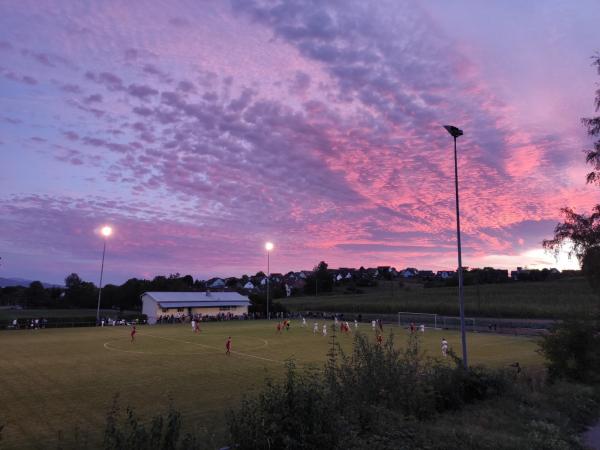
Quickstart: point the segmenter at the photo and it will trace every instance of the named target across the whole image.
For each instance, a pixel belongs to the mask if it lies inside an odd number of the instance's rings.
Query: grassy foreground
[[[306,329],[295,320],[289,332],[275,333],[275,323],[258,322],[229,322],[204,324],[200,334],[194,335],[188,325],[163,325],[139,327],[136,342],[131,344],[127,327],[28,330],[0,332],[4,355],[0,362],[3,384],[0,394],[0,422],[5,424],[1,445],[5,448],[53,448],[61,431],[66,435],[72,434],[74,429],[93,430],[92,441],[100,438],[107,413],[115,394],[119,392],[121,405],[134,407],[144,418],[166,409],[169,401],[183,414],[184,429],[189,431],[210,430],[216,446],[224,444],[224,413],[228,408],[237,406],[244,394],[252,394],[261,390],[265,376],[278,377],[282,375],[285,359],[294,359],[299,367],[323,367],[330,339],[312,333],[312,321]],[[500,367],[518,360],[526,368],[534,369],[542,364],[533,339],[485,334],[468,334],[471,363]],[[439,356],[439,342],[443,334],[455,350],[460,350],[458,333],[428,330],[423,337],[423,348],[432,356]],[[386,326],[386,334],[393,329],[398,345],[403,345],[406,331]],[[234,353],[230,357],[224,356],[224,344],[227,336],[232,336]],[[343,349],[350,350],[353,336],[338,336]],[[360,330],[374,338],[370,326],[361,323]]]
[[[584,278],[570,278],[543,282],[514,282],[499,284],[484,284],[477,286],[465,286],[465,313],[468,317],[545,318],[586,317],[598,309],[598,300]],[[425,288],[417,283],[405,283],[404,287],[399,287],[397,282],[380,281],[376,288],[361,288],[363,294],[343,294],[344,287],[337,287],[331,295],[294,297],[280,301],[291,311],[319,311],[353,313],[369,313],[392,314],[402,311],[433,313],[452,316],[458,315],[457,287]]]

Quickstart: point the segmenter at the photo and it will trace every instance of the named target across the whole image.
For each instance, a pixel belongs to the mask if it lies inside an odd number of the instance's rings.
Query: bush
[[[540,343],[540,351],[545,357],[549,376],[552,381],[560,378],[573,381],[587,383],[600,383],[600,333],[597,324],[593,321],[586,321],[570,320],[558,324],[553,327],[548,335],[544,336]]]
[[[352,354],[345,355],[336,344],[334,334],[328,362],[324,371],[297,372],[293,363],[288,363],[285,379],[282,383],[268,382],[265,389],[257,398],[244,400],[240,409],[229,413],[228,424],[236,448],[247,449],[287,448],[292,449],[319,448],[375,448],[388,449],[417,448],[420,424],[449,409],[457,409],[464,405],[502,393],[507,384],[505,374],[481,368],[464,369],[459,360],[450,368],[444,363],[425,357],[420,349],[418,335],[411,335],[406,350],[394,349],[392,334],[383,345],[371,343],[364,335],[356,334]]]

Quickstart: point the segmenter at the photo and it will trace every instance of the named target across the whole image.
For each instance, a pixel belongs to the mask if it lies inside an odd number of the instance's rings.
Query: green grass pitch
[[[224,444],[224,411],[236,406],[244,395],[258,392],[266,376],[276,377],[282,374],[284,360],[293,359],[299,367],[323,367],[331,339],[312,333],[313,320],[309,320],[305,329],[294,319],[290,331],[275,332],[276,322],[262,321],[203,323],[201,333],[193,334],[190,325],[169,325],[139,326],[135,344],[130,342],[130,327],[118,327],[0,331],[3,354],[0,360],[1,387],[0,392],[0,424],[5,423],[1,448],[50,448],[55,446],[59,431],[68,436],[78,427],[82,430],[93,430],[92,442],[101,437],[106,415],[115,394],[119,393],[121,407],[131,406],[144,417],[164,412],[170,399],[176,409],[182,412],[185,430],[207,429],[214,433],[218,444]],[[539,368],[542,364],[535,340],[530,338],[468,333],[470,363],[500,367],[518,361],[526,368]],[[429,356],[440,357],[440,338],[445,337],[456,352],[460,354],[460,337],[456,331],[427,330],[422,337],[423,348]],[[394,331],[396,345],[405,345],[407,331],[385,325],[384,334]],[[336,334],[343,350],[351,351],[352,335]],[[225,356],[225,342],[228,336],[232,336],[232,355]],[[374,337],[370,324],[360,324],[359,331]]]

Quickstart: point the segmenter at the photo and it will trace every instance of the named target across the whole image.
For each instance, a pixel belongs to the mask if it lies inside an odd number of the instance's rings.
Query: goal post
[[[441,325],[439,321],[438,314],[430,313],[401,312],[398,312],[398,326],[403,327],[410,326],[411,322],[418,326],[423,325],[429,328],[437,329]]]

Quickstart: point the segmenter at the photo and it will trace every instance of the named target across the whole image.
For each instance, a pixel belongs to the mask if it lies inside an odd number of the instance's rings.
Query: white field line
[[[214,350],[220,351],[221,349],[217,347],[205,344],[172,338],[145,333],[138,333],[142,336],[147,336],[170,341],[194,345]],[[286,361],[282,361],[264,357],[249,354],[232,350],[230,353],[245,357],[257,359],[280,364],[284,364]],[[153,354],[152,352],[148,352],[125,350],[118,349],[110,346],[109,344],[111,341],[104,343],[104,348],[115,351],[119,351],[128,353],[147,354]],[[264,345],[256,348],[266,347],[268,345],[268,341],[261,338],[256,338],[263,341]]]

